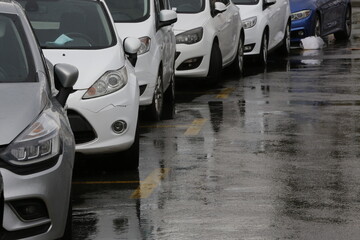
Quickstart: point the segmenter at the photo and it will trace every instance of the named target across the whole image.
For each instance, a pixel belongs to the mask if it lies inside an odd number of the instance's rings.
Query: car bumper
[[[72,129],[74,133],[76,142],[76,151],[82,153],[87,154],[108,153],[127,150],[133,144],[135,137],[135,132],[137,127],[139,104],[139,87],[134,74],[130,74],[128,83],[125,87],[114,93],[104,96],[92,99],[83,100],[82,97],[87,90],[79,90],[69,96],[68,103],[68,115]],[[113,124],[119,120],[125,123],[125,129],[120,133],[113,130]]]
[[[177,52],[176,56],[175,67],[175,77],[198,77],[200,78],[205,77],[208,75],[210,60],[212,42],[208,41],[203,38],[203,40],[197,43],[189,45],[183,44],[177,44],[176,47]],[[194,63],[191,67],[191,64],[184,63],[190,59],[194,59]]]
[[[73,162],[69,162],[69,159],[74,159],[74,151],[70,155],[59,155],[57,160],[54,166],[46,170],[28,175],[18,175],[6,169],[2,168],[0,170],[4,180],[4,192],[5,196],[4,217],[3,229],[0,235],[4,239],[12,239],[29,238],[37,240],[59,239],[63,234],[65,229],[67,217],[70,198],[72,173],[72,166]],[[31,199],[36,199],[43,203],[41,210],[47,211],[47,216],[26,221],[22,219],[21,215],[15,206],[13,202],[19,202],[23,204]]]

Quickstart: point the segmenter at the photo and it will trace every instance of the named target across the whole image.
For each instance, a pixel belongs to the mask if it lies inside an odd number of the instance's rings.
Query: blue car
[[[350,0],[290,0],[290,5],[292,14],[291,17],[292,22],[291,29],[291,42],[293,43],[300,42],[301,39],[311,36],[316,36],[323,37],[333,33],[337,40],[345,40],[349,38],[351,34],[352,20],[351,22],[352,10]]]

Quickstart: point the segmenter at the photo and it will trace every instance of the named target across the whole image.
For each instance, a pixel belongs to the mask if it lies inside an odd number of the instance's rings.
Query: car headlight
[[[202,40],[203,34],[203,28],[201,27],[199,28],[193,29],[176,35],[176,44],[187,44],[189,45],[194,44]]]
[[[253,17],[245,19],[241,22],[243,22],[244,29],[248,29],[254,27],[256,25],[257,21],[257,17]]]
[[[46,160],[55,156],[60,153],[60,143],[59,130],[60,128],[58,123],[52,116],[51,110],[49,109],[43,112],[37,120],[33,123],[26,129],[10,144],[2,155],[3,159],[13,164],[18,165],[27,165]]]
[[[309,16],[310,16],[311,12],[311,10],[301,10],[303,11],[296,12],[291,14],[291,20],[293,21],[303,19]]]
[[[151,39],[148,37],[143,37],[139,38],[139,39],[141,43],[140,49],[138,51],[138,55],[141,55],[149,51],[150,49]]]
[[[90,87],[85,94],[84,93],[83,99],[88,99],[102,96],[110,94],[119,90],[125,86],[127,84],[128,80],[127,72],[125,67],[122,68],[114,71],[108,71]]]

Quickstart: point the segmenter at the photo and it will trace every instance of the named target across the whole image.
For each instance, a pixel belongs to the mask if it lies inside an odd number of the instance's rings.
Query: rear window
[[[233,3],[239,5],[255,5],[259,3],[259,0],[232,0]]]
[[[205,6],[205,0],[170,0],[170,4],[172,8],[176,8],[177,13],[198,13],[204,10]]]
[[[4,14],[0,14],[0,83],[8,83],[31,82],[35,82],[38,80],[36,78],[34,61],[32,56],[30,48],[26,40],[26,36],[20,20],[17,15]]]
[[[98,1],[78,0],[18,0],[25,9],[42,48],[69,49],[93,49],[106,48],[115,44],[116,38],[109,18],[102,4]]]
[[[150,11],[150,5],[149,0],[106,0],[106,3],[110,11],[115,22],[140,22],[145,20],[149,17]]]

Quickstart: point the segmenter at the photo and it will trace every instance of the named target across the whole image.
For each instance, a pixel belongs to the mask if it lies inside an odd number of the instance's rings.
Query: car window
[[[172,8],[176,8],[176,11],[179,13],[198,13],[204,10],[205,6],[205,0],[170,0],[170,3]]]
[[[259,0],[233,0],[231,1],[235,4],[244,5],[255,5],[259,3]]]
[[[30,48],[26,40],[26,36],[22,27],[20,19],[16,15],[0,14],[0,83],[27,82],[36,82],[34,62],[31,52]]]
[[[106,3],[109,8],[113,18],[115,22],[140,22],[145,20],[149,17],[150,9],[149,0],[106,0]]]
[[[222,1],[225,5],[229,5],[230,3],[230,1],[228,0],[221,0],[221,3]]]
[[[96,49],[109,47],[115,44],[116,38],[109,18],[107,15],[103,5],[97,1],[71,0],[54,0],[50,1],[42,0],[18,0],[25,9],[42,48],[66,49],[89,49],[96,48]]]

